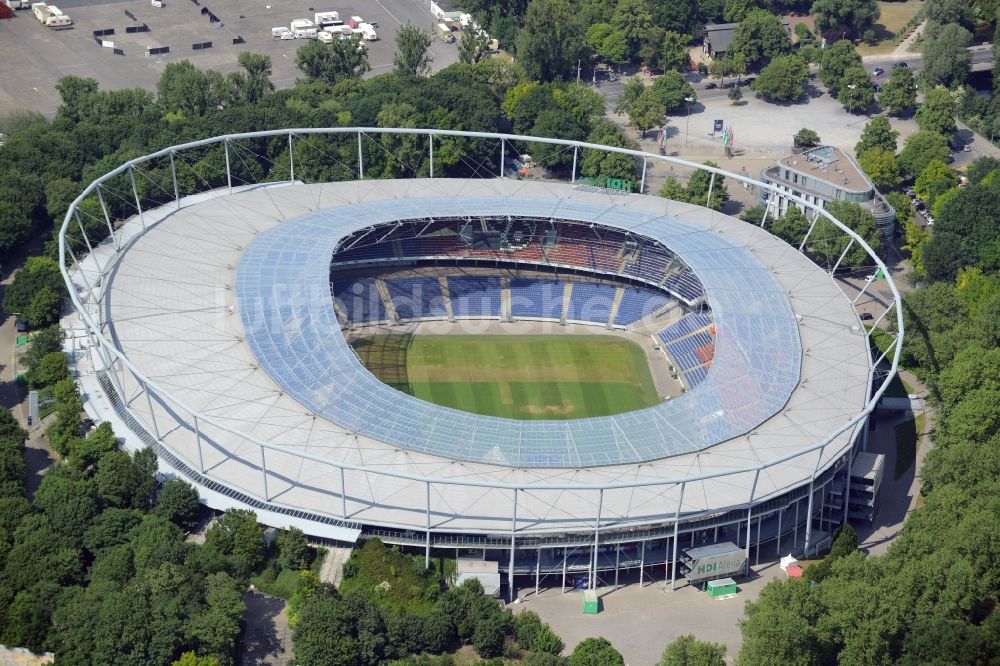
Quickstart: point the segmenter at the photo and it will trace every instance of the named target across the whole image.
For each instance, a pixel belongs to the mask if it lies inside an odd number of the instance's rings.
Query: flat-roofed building
[[[829,146],[819,146],[811,149],[781,158],[777,163],[762,170],[760,176],[762,181],[776,185],[781,192],[803,198],[808,202],[823,206],[834,201],[846,201],[858,204],[873,215],[879,229],[887,240],[891,239],[895,228],[895,211],[852,157],[837,147]],[[789,198],[780,194],[771,195],[768,191],[761,189],[758,195],[758,206],[769,206],[771,216],[782,216],[794,202]]]

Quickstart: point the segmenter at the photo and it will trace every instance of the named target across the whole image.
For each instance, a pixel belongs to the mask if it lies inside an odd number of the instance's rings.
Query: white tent
[[[790,554],[785,556],[780,559],[780,567],[783,571],[787,571],[787,568],[792,565],[796,565],[798,562],[798,560]]]

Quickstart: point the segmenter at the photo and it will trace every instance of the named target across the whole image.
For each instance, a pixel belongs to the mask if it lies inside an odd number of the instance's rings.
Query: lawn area
[[[925,427],[925,414],[919,414],[914,418],[899,424],[895,427],[896,443],[896,461],[894,473],[894,479],[900,479],[914,464],[917,451],[917,443],[919,435]]]
[[[892,39],[923,6],[923,0],[906,0],[902,2],[877,2],[880,12],[880,18],[873,27],[879,42],[874,45],[863,43],[857,46],[858,53],[863,56],[886,54],[891,52],[898,46]]]
[[[295,591],[299,577],[299,572],[293,569],[281,568],[278,564],[278,548],[273,545],[266,552],[266,558],[262,573],[251,576],[251,582],[257,589],[265,594],[289,600]],[[318,548],[309,570],[318,575],[327,552],[325,548]]]
[[[473,413],[517,419],[568,419],[610,415],[650,406],[660,402],[642,348],[629,341],[606,335],[580,336],[528,335],[523,336],[379,335],[356,340],[352,345],[367,368],[384,383],[423,400]]]

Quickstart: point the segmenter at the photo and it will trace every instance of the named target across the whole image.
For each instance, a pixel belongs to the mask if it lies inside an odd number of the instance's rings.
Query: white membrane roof
[[[260,186],[229,194],[221,190],[186,199],[178,210],[171,204],[144,212],[145,230],[135,217],[120,230],[121,252],[104,243],[84,262],[83,272],[94,284],[99,276],[96,266],[112,266],[99,287],[104,293],[99,317],[105,334],[160,391],[150,400],[130,372],[118,373],[128,410],[153,428],[164,445],[220,483],[283,505],[374,525],[483,533],[526,533],[592,529],[599,512],[602,526],[640,525],[711,512],[771,498],[799,486],[844,454],[855,433],[849,422],[863,410],[867,396],[870,359],[865,335],[853,307],[835,280],[792,247],[758,227],[701,207],[650,196],[623,196],[558,184],[504,180],[419,179]],[[648,221],[635,232],[675,219],[745,250],[778,283],[795,318],[798,340],[798,382],[780,409],[751,429],[707,448],[639,463],[587,467],[523,467],[457,460],[396,445],[321,416],[277,383],[250,346],[237,299],[238,267],[245,252],[269,230],[323,210],[364,210],[374,202],[446,198],[460,211],[464,199],[549,200],[562,217],[576,205],[597,206]],[[323,284],[287,285],[287,301],[306,288],[319,293],[300,297],[327,307],[330,286]],[[709,287],[714,303],[728,292],[750,298],[751,286],[735,280]],[[708,282],[714,266],[689,249],[683,256]],[[250,439],[283,447],[266,451],[267,490],[261,472],[261,448]],[[618,447],[627,447],[628,429],[615,434]],[[744,469],[781,459],[758,473]],[[579,486],[610,486],[602,493]],[[188,410],[201,414],[197,426]],[[396,401],[385,410],[390,421]],[[822,450],[805,449],[829,441]],[[331,327],[330,338],[342,337]]]

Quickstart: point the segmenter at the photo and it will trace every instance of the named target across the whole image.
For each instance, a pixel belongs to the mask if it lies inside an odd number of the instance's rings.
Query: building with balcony
[[[882,195],[853,158],[838,148],[831,146],[820,146],[781,158],[777,163],[761,171],[760,177],[763,182],[775,184],[782,193],[804,198],[808,202],[822,206],[833,201],[845,201],[856,203],[872,214],[879,229],[887,240],[891,240],[895,227],[895,211]],[[768,191],[762,188],[758,195],[758,206],[769,206],[771,216],[783,216],[790,205],[795,205],[790,198],[777,194],[771,197]]]

